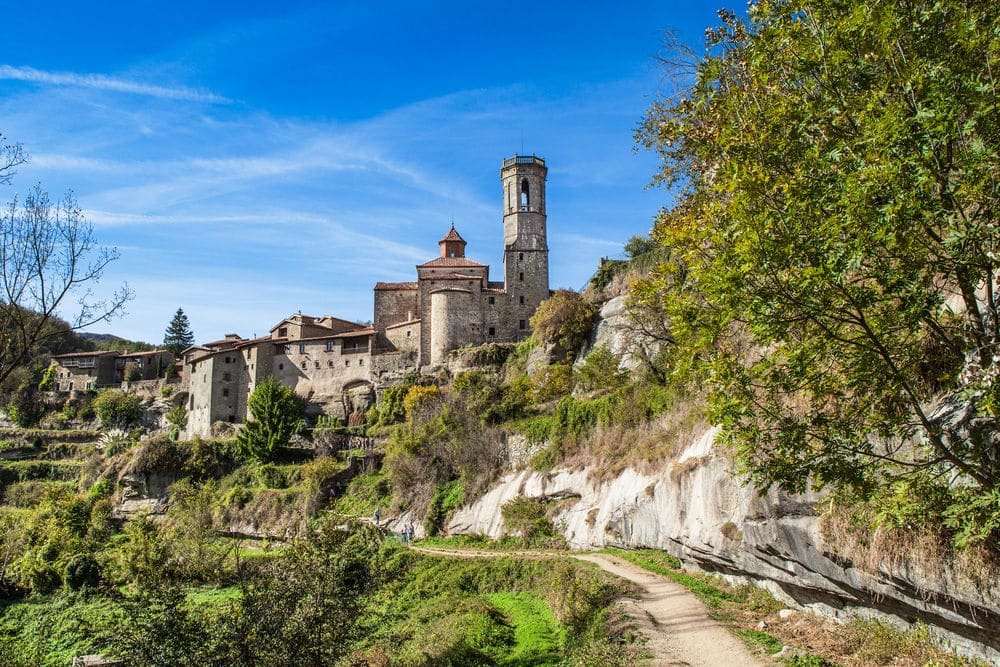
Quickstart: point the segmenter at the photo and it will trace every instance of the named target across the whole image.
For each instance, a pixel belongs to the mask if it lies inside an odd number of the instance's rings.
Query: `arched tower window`
[[[520,204],[523,209],[529,207],[530,200],[529,183],[527,179],[523,179],[521,183],[520,200]]]

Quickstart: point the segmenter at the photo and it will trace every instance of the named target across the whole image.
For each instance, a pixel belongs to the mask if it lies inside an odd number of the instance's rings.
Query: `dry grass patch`
[[[907,572],[923,581],[928,599],[935,597],[934,589],[949,589],[968,592],[989,602],[997,602],[995,581],[1000,580],[1000,565],[995,556],[983,548],[953,549],[946,537],[923,527],[909,527],[902,529],[884,526],[873,529],[855,517],[854,508],[831,504],[831,508],[820,517],[820,527],[825,546],[838,558],[851,562],[856,569],[872,576],[881,572]]]

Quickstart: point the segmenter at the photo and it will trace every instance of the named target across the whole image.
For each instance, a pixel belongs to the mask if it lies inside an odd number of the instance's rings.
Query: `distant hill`
[[[156,349],[156,346],[142,341],[133,341],[122,338],[113,334],[103,333],[79,332],[79,337],[93,344],[95,349],[102,350],[126,350],[130,352],[141,352]]]

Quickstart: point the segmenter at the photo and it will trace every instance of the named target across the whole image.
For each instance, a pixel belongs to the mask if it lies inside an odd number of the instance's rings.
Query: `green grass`
[[[240,588],[236,586],[201,586],[188,590],[186,596],[188,603],[198,606],[219,606],[231,601],[239,598],[241,594]]]
[[[351,482],[346,492],[337,498],[332,509],[335,513],[356,517],[370,517],[377,507],[382,508],[383,512],[391,504],[391,495],[386,475],[380,471],[357,476]]]
[[[8,667],[67,667],[75,655],[100,652],[103,647],[98,637],[100,628],[108,625],[122,613],[114,602],[102,597],[88,598],[60,594],[28,601],[0,606],[0,663]]]
[[[565,630],[560,625],[545,601],[535,594],[528,592],[513,593],[503,592],[485,596],[491,606],[502,612],[514,629],[515,645],[499,664],[519,667],[557,665],[561,663],[562,646],[565,639]]]
[[[772,655],[782,650],[783,644],[780,640],[767,633],[755,630],[736,628],[732,630],[736,636],[743,640],[746,645],[761,652]]]

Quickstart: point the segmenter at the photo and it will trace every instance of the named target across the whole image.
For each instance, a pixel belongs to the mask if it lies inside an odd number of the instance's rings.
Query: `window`
[[[493,338],[496,334],[495,329],[495,327],[489,327],[488,330],[488,335]]]
[[[407,330],[406,333],[406,337],[410,337],[412,332],[411,330]]]
[[[228,397],[229,395],[229,390],[228,388],[224,388],[222,392],[222,396],[224,397]]]
[[[351,366],[350,365],[350,360],[348,359],[349,360],[345,360],[345,367]]]
[[[334,351],[335,343],[331,340],[326,342],[325,348],[326,352],[330,352]]]
[[[520,319],[518,325],[520,330],[525,330],[526,328],[526,320],[522,319]]]
[[[226,382],[231,381],[231,375],[229,372],[225,372],[224,374],[223,372],[222,380]]]
[[[236,421],[236,416],[234,415],[229,415],[228,417],[228,421],[231,423],[235,423]]]
[[[491,296],[489,297],[488,298],[488,302],[490,305],[494,305],[495,303],[495,297]]]
[[[529,183],[527,179],[523,179],[521,183],[520,198],[520,202],[521,210],[525,210],[528,208],[530,201]]]
[[[228,355],[224,358],[224,362],[227,364],[231,363],[231,359]]]
[[[315,369],[319,369],[320,367],[320,363],[319,361],[315,361],[314,364]]]
[[[307,365],[308,364],[304,361],[302,361],[301,363],[301,367],[304,371],[306,369]]]
[[[364,366],[364,359],[362,358],[358,360],[358,365],[360,366]]]
[[[332,360],[329,360],[328,362],[328,366],[329,368],[333,368],[334,366],[334,364]]]
[[[519,296],[519,303],[520,305],[524,305],[525,301],[525,299],[523,295],[521,296]]]
[[[306,352],[306,344],[300,342],[299,347],[299,353],[301,354],[305,354]]]
[[[278,336],[281,337],[287,337],[287,327],[281,327],[278,332]]]
[[[281,370],[284,368],[283,363],[279,363],[278,369]]]
[[[524,278],[524,274],[523,272],[519,272],[518,276],[518,280],[521,282],[523,282]]]
[[[524,259],[524,257],[523,253],[518,253],[518,260],[520,261]]]

